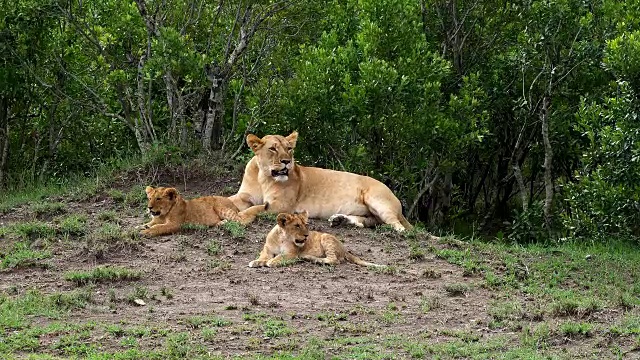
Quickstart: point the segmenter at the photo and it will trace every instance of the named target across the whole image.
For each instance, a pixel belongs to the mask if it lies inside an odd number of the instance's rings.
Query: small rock
[[[147,304],[141,299],[134,299],[134,303],[140,306],[144,306]]]
[[[585,257],[585,260],[591,260],[592,256],[591,254],[587,254]]]

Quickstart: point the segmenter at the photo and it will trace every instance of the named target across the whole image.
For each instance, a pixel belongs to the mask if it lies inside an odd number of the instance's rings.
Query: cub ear
[[[291,147],[295,148],[298,136],[298,133],[299,132],[295,131],[293,132],[285,138],[291,145]]]
[[[298,215],[300,219],[304,221],[306,223],[308,220],[308,212],[305,210],[296,210],[294,213],[294,215]]]
[[[154,188],[150,186],[147,186],[145,189],[145,191],[147,195],[148,199],[150,197],[152,192],[153,192]]]
[[[174,200],[177,196],[177,190],[174,188],[167,188],[164,193],[169,199],[170,200]]]
[[[284,228],[288,220],[290,219],[290,215],[286,213],[279,213],[276,219],[277,220],[277,224],[281,227]]]
[[[248,134],[250,135],[247,135],[246,141],[248,145],[252,150],[254,152],[255,152],[261,148],[264,143],[263,142],[260,138],[253,134]]]

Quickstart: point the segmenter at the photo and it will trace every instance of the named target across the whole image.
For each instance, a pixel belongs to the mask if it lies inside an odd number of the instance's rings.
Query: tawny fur
[[[301,259],[317,263],[335,265],[345,261],[364,266],[384,267],[380,265],[367,262],[348,252],[340,241],[334,235],[308,230],[308,215],[306,211],[302,213],[293,214],[282,213],[277,216],[277,224],[268,234],[263,248],[258,258],[249,263],[249,267],[260,267],[264,266],[273,267],[280,266],[289,261]]]
[[[351,173],[313,167],[306,167],[295,164],[293,154],[298,135],[296,131],[288,136],[270,135],[259,138],[254,135],[248,135],[246,140],[255,155],[246,166],[241,186],[238,193],[230,198],[239,209],[245,209],[255,204],[269,203],[271,213],[292,212],[306,208],[311,218],[329,218],[332,225],[349,224],[360,227],[369,227],[384,223],[392,225],[397,231],[410,230],[412,226],[403,215],[401,203],[388,187],[379,181],[370,177]]]
[[[208,196],[187,200],[182,197],[175,188],[153,187],[147,186],[145,190],[148,200],[148,208],[153,220],[141,226],[146,229],[141,231],[141,235],[154,236],[169,234],[176,232],[186,223],[210,226],[218,225],[226,221],[235,221],[245,224],[252,222],[258,214],[268,208],[268,204],[253,206],[241,212],[229,198],[220,196]]]

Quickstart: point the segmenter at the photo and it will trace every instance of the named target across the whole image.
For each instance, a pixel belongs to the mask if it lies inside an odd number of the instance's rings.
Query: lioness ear
[[[306,222],[308,219],[308,212],[306,210],[302,210],[304,211],[298,212],[303,220],[304,221]]]
[[[167,188],[164,193],[169,199],[170,200],[174,200],[177,196],[177,190],[174,188]]]
[[[150,197],[152,192],[153,192],[154,188],[150,186],[147,186],[145,189],[145,191],[147,195],[148,199]]]
[[[264,144],[262,140],[258,137],[256,135],[250,134],[248,135],[247,136],[246,141],[249,147],[255,152]]]
[[[277,217],[277,223],[280,227],[284,228],[289,218],[289,214],[284,213],[280,213]]]
[[[293,132],[285,138],[291,145],[291,147],[295,148],[298,136],[298,133],[299,132],[295,131]]]

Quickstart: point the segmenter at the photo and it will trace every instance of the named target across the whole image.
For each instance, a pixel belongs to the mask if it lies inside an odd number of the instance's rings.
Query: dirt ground
[[[355,346],[362,342],[373,345],[371,357],[409,357],[411,350],[403,343],[424,341],[430,344],[446,343],[465,336],[473,337],[472,342],[505,349],[519,342],[519,330],[511,328],[490,328],[489,304],[497,298],[494,292],[482,286],[484,278],[467,274],[462,267],[450,263],[429,252],[422,258],[411,259],[409,243],[406,238],[386,229],[331,228],[326,220],[311,220],[310,228],[337,235],[351,252],[366,260],[391,266],[389,271],[378,271],[349,264],[330,267],[301,262],[282,268],[249,268],[248,263],[257,257],[267,233],[275,224],[273,217],[263,217],[247,226],[243,236],[235,237],[223,228],[187,229],[178,234],[140,240],[131,245],[110,248],[99,255],[86,251],[81,239],[60,240],[51,246],[53,257],[47,261],[49,268],[29,268],[0,272],[0,291],[21,293],[33,287],[45,293],[74,291],[78,287],[63,278],[62,274],[76,270],[90,270],[101,265],[120,266],[142,271],[143,275],[139,281],[99,284],[91,286],[92,304],[72,313],[71,321],[79,323],[118,324],[127,327],[145,327],[157,331],[166,330],[199,334],[199,327],[188,320],[198,316],[216,316],[229,321],[231,325],[218,327],[216,337],[203,342],[208,352],[224,356],[270,354],[280,351],[300,352],[313,338],[322,341],[325,356],[344,354],[344,346]],[[121,229],[130,230],[148,220],[141,206],[128,207],[102,192],[80,202],[65,201],[68,213],[87,214],[89,228],[100,226],[98,215],[106,210],[116,210]],[[240,175],[212,180],[193,175],[187,179],[175,173],[157,174],[155,184],[162,185],[189,183],[184,195],[228,193],[238,187]],[[599,340],[587,339],[581,344],[557,338],[557,352],[570,358],[594,356],[594,347],[586,344]],[[99,345],[101,351],[123,351],[120,340],[96,329],[84,341]],[[0,223],[7,224],[34,218],[26,205],[0,217]],[[141,174],[130,173],[116,179],[112,188],[127,192],[131,183],[138,183]],[[139,348],[153,350],[164,345],[161,337],[147,336],[139,339]],[[286,324],[281,336],[266,336],[265,324],[269,319]],[[136,305],[125,299],[137,287],[146,289],[145,306]],[[426,248],[451,246],[420,234],[416,240]],[[452,284],[465,284],[472,290],[453,296],[446,288]],[[206,249],[213,240],[220,245],[221,251],[213,256]],[[501,298],[517,297],[523,304],[531,300],[516,294],[500,294]],[[51,320],[38,319],[43,325]]]

